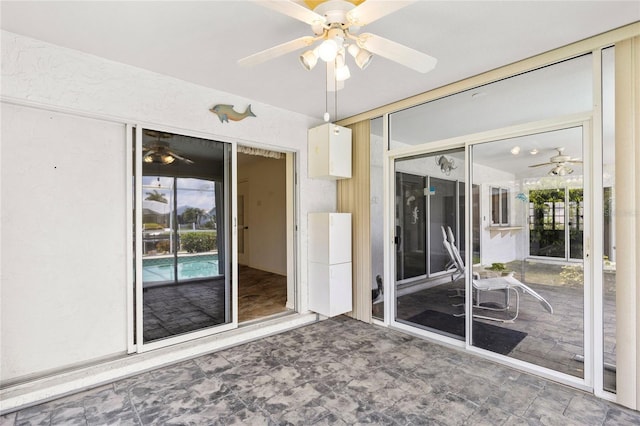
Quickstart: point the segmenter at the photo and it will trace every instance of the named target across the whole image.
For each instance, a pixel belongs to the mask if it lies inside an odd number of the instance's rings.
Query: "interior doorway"
[[[289,222],[288,217],[287,199],[294,191],[288,191],[287,155],[283,153],[247,147],[238,147],[238,186],[237,198],[238,218],[238,319],[240,323],[289,312],[293,302],[288,300],[292,292],[287,288],[294,285],[293,277],[289,276],[289,261],[287,255],[288,233]]]

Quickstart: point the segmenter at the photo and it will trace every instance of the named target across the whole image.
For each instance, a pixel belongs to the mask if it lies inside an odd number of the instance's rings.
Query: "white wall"
[[[4,382],[20,377],[125,352],[127,347],[126,332],[126,244],[122,235],[126,220],[126,211],[121,207],[125,197],[125,129],[123,125],[2,103],[2,256],[1,260],[2,276],[0,306],[1,314],[0,379]]]
[[[286,169],[285,158],[277,159],[255,156],[253,160],[238,169],[238,180],[248,182],[249,195],[245,207],[248,228],[249,263],[250,267],[287,276],[286,240]]]
[[[298,207],[299,221],[299,310],[307,311],[307,241],[306,214],[312,211],[334,211],[336,207],[336,182],[307,179],[306,131],[322,121],[222,92],[3,31],[2,36],[2,68],[1,93],[4,100],[112,117],[116,121],[168,127],[178,134],[180,129],[219,140],[242,142],[298,152],[299,194]],[[77,275],[68,263],[48,262],[46,267],[36,262],[31,269],[7,276],[4,268],[18,256],[22,263],[28,255],[51,256],[44,251],[36,251],[16,232],[12,232],[5,222],[20,201],[29,206],[49,203],[51,195],[44,191],[31,191],[29,197],[18,187],[5,185],[5,179],[11,180],[16,170],[5,166],[3,154],[2,219],[2,307],[17,303],[32,304],[30,312],[39,312],[40,326],[58,340],[54,347],[46,347],[47,356],[63,360],[46,367],[64,368],[69,361],[62,352],[78,351],[74,361],[82,362],[112,354],[114,349],[122,351],[127,330],[118,312],[118,321],[103,322],[94,330],[110,340],[107,348],[95,348],[91,336],[68,335],[71,324],[88,322],[88,304],[93,300],[88,289],[69,299],[64,297],[55,303],[43,296],[38,296],[36,289],[51,283],[51,276],[66,277],[52,282],[59,287],[66,279],[72,280],[75,288],[82,288],[83,275]],[[128,290],[124,275],[128,261],[122,255],[122,246],[115,247],[116,243],[125,245],[127,212],[122,195],[127,168],[120,151],[106,152],[88,150],[99,159],[107,155],[112,164],[103,165],[112,174],[99,181],[102,190],[114,194],[108,216],[84,222],[79,232],[90,235],[106,226],[114,237],[104,248],[112,253],[106,255],[82,248],[73,252],[75,265],[94,265],[96,255],[100,259],[101,271],[109,271],[109,285],[120,284],[119,293]],[[96,198],[83,198],[84,193],[95,179],[96,167],[88,168],[89,153],[76,141],[66,145],[63,136],[21,145],[14,143],[15,151],[10,158],[28,158],[27,154],[48,145],[61,147],[65,160],[65,173],[73,177],[73,182],[82,181],[81,192],[75,192],[76,187],[69,181],[66,190],[73,192],[56,207],[58,216],[75,215],[78,208],[95,208]],[[2,356],[15,360],[14,372],[3,373],[3,379],[40,373],[44,367],[30,364],[29,357],[35,357],[36,346],[40,356],[45,347],[34,340],[33,328],[22,323],[15,310],[2,311]],[[241,111],[250,103],[257,117],[234,123],[222,123],[208,109],[218,103],[231,104]],[[63,236],[55,226],[40,226],[40,238],[50,246],[58,243]],[[52,328],[47,322],[48,316],[59,310],[64,311],[68,321],[63,330]],[[46,180],[51,170],[34,170]],[[65,127],[53,124],[53,131],[63,131]],[[72,228],[71,223],[61,222],[65,230]],[[37,219],[27,215],[31,227]],[[36,128],[41,128],[47,119],[42,118]],[[69,197],[80,202],[71,204]],[[121,150],[123,145],[113,144]]]
[[[521,202],[515,198],[518,192],[514,175],[492,168],[477,164],[473,164],[473,184],[480,184],[480,236],[481,264],[486,265],[496,262],[504,263],[523,258],[523,246],[526,240],[526,229],[503,231],[490,230],[491,224],[491,187],[507,188],[509,192],[509,226],[520,226],[525,227]]]

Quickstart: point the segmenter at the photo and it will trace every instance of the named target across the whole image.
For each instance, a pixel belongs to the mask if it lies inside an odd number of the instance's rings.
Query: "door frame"
[[[584,247],[583,259],[584,265],[584,313],[583,317],[584,365],[584,378],[578,378],[570,375],[474,347],[471,343],[471,333],[467,331],[465,340],[461,341],[396,321],[396,292],[395,285],[388,285],[384,292],[385,314],[384,324],[390,327],[459,348],[484,358],[555,381],[590,392],[594,392],[594,377],[601,377],[603,372],[602,363],[594,364],[594,329],[602,326],[602,321],[594,325],[594,311],[601,304],[594,301],[593,295],[594,283],[593,264],[591,258],[594,230],[592,193],[593,188],[592,135],[593,118],[591,113],[585,113],[528,123],[430,143],[385,151],[383,164],[384,200],[384,227],[385,283],[395,283],[395,247],[394,243],[395,223],[395,161],[407,157],[459,148],[465,148],[465,183],[469,183],[471,175],[471,146],[482,143],[573,127],[583,127],[583,152],[584,174],[583,181],[585,218],[583,235]],[[468,231],[465,236],[466,247],[472,247],[472,242],[470,201],[472,196],[472,185],[466,184],[465,227]],[[470,291],[472,268],[467,268],[466,285],[466,331],[472,330],[472,291]],[[389,114],[385,114],[383,127],[385,144],[388,148],[388,130]],[[465,264],[472,265],[472,250],[465,250]]]
[[[243,223],[238,224],[238,231],[242,230],[242,232],[238,232],[238,240],[240,244],[240,233],[245,241],[242,241],[244,250],[242,254],[238,249],[238,264],[246,265],[249,266],[250,262],[250,245],[247,240],[247,236],[245,231],[249,230],[248,223],[248,210],[247,208],[250,204],[250,200],[249,196],[250,192],[249,180],[243,180],[237,183],[238,189],[238,198],[242,192],[243,198],[243,204],[242,208],[243,212]],[[240,207],[238,204],[238,211],[240,211]],[[244,229],[240,229],[241,226]]]

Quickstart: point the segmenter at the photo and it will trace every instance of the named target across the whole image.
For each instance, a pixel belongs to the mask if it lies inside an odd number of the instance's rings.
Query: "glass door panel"
[[[584,378],[584,304],[585,300],[584,267],[582,244],[584,216],[582,153],[583,129],[579,126],[475,145],[471,146],[472,163],[472,184],[478,186],[479,204],[474,200],[473,215],[479,214],[482,224],[473,227],[472,241],[481,240],[480,250],[481,264],[473,266],[472,283],[473,316],[472,345],[580,378]],[[572,160],[557,161],[558,147]]]
[[[463,167],[458,168],[455,164],[464,164],[464,151],[456,150],[395,160],[396,192],[396,249],[395,316],[396,320],[460,340],[465,337],[465,322],[464,275],[460,267],[455,266],[452,252],[447,250],[444,243],[447,233],[451,234],[457,247],[459,237],[464,236],[463,221],[459,214],[460,204],[464,205]]]
[[[429,177],[429,184],[429,271],[430,275],[446,271],[447,265],[451,260],[443,246],[441,226],[451,228],[454,233],[456,244],[462,249],[461,243],[458,234],[458,227],[457,204],[458,200],[456,196],[458,182],[454,180],[449,180],[433,177]]]
[[[580,187],[579,189],[568,189],[569,207],[568,212],[568,222],[569,241],[568,245],[569,257],[571,259],[582,259],[583,255],[583,240],[584,218],[584,210],[583,191]]]
[[[401,281],[426,275],[426,267],[425,198],[424,194],[425,182],[425,177],[408,173],[396,172],[396,197],[399,201],[396,205],[396,233],[399,241],[396,246],[397,260],[397,280]]]
[[[230,323],[231,288],[229,240],[226,236],[229,228],[230,158],[230,144],[149,130],[143,130],[142,135],[142,176],[142,251],[141,255],[142,283],[142,314],[141,332],[144,344]]]
[[[530,237],[529,244],[530,256],[537,256],[564,259],[566,250],[565,237],[565,188],[547,189],[531,190],[529,194],[530,204],[530,218],[529,233]]]

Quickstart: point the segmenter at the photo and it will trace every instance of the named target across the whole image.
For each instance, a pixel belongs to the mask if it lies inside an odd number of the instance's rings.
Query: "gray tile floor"
[[[417,338],[343,317],[332,319],[136,376],[101,387],[6,415],[0,418],[0,425],[51,425],[234,424],[336,424],[463,425],[611,425],[640,424],[640,414],[598,399],[591,395]]]

